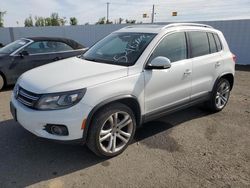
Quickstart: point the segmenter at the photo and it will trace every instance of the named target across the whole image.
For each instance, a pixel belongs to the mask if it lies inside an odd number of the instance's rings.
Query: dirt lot
[[[109,160],[101,160],[93,154],[84,146],[59,144],[38,138],[25,131],[19,124],[13,121],[9,111],[9,101],[11,90],[0,92],[0,187],[22,187],[26,186],[37,187],[144,187],[224,187],[250,187],[250,72],[242,71],[236,71],[236,82],[228,105],[222,112],[215,114],[210,114],[196,107],[190,108],[147,124],[137,132],[135,140],[122,155]]]

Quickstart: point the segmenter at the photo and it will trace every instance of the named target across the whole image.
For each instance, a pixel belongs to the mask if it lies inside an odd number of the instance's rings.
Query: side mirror
[[[19,55],[22,57],[27,56],[30,54],[26,51],[22,51],[22,53],[21,51]]]
[[[147,69],[169,69],[171,66],[171,62],[168,58],[161,56],[159,56],[155,58],[149,63],[148,64],[146,68]]]

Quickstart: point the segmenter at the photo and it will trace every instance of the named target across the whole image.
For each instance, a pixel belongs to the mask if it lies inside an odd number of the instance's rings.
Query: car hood
[[[38,94],[60,92],[74,90],[88,87],[92,86],[123,77],[127,76],[127,72],[128,67],[121,66],[94,62],[89,61],[85,60],[75,57],[66,59],[53,63],[36,68],[27,72],[22,75],[18,81],[18,84],[25,89]]]

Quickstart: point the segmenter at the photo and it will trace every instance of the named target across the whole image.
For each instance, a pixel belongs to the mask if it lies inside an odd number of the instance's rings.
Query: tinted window
[[[208,37],[210,46],[210,53],[214,53],[217,52],[217,49],[215,41],[212,33],[208,33]]]
[[[155,34],[147,33],[131,33],[133,32],[124,33],[116,32],[118,33],[113,33],[108,36],[99,42],[97,43],[92,47],[84,54],[82,58],[83,58],[90,61],[94,61],[102,63],[107,63],[127,66],[135,64],[137,60],[148,45],[151,41],[154,38]]]
[[[189,37],[191,45],[191,51],[192,57],[196,57],[204,55],[209,54],[209,47],[208,38],[206,32],[194,31],[193,32],[189,32]]]
[[[217,34],[213,34],[215,39],[218,51],[221,51],[222,49],[221,43],[219,38]]]
[[[66,44],[62,42],[54,41],[38,41],[33,43],[24,49],[26,51],[31,54],[44,53],[58,52],[65,51],[73,50],[73,48]]]
[[[187,54],[186,41],[185,33],[181,32],[179,33],[177,33],[171,34],[165,37],[159,44],[156,48],[151,57],[150,60],[154,59],[155,57],[162,56],[169,58],[171,62],[173,62],[185,59],[187,58]]]
[[[11,43],[0,49],[0,53],[7,54],[9,54],[17,50],[27,44],[29,41],[24,39],[20,39],[20,40],[15,41]]]

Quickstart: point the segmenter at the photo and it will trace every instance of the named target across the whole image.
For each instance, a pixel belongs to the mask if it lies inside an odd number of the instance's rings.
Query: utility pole
[[[155,9],[155,5],[153,4],[152,10],[151,23],[154,23]]]
[[[107,19],[106,23],[109,23],[109,4],[111,3],[107,2]]]

